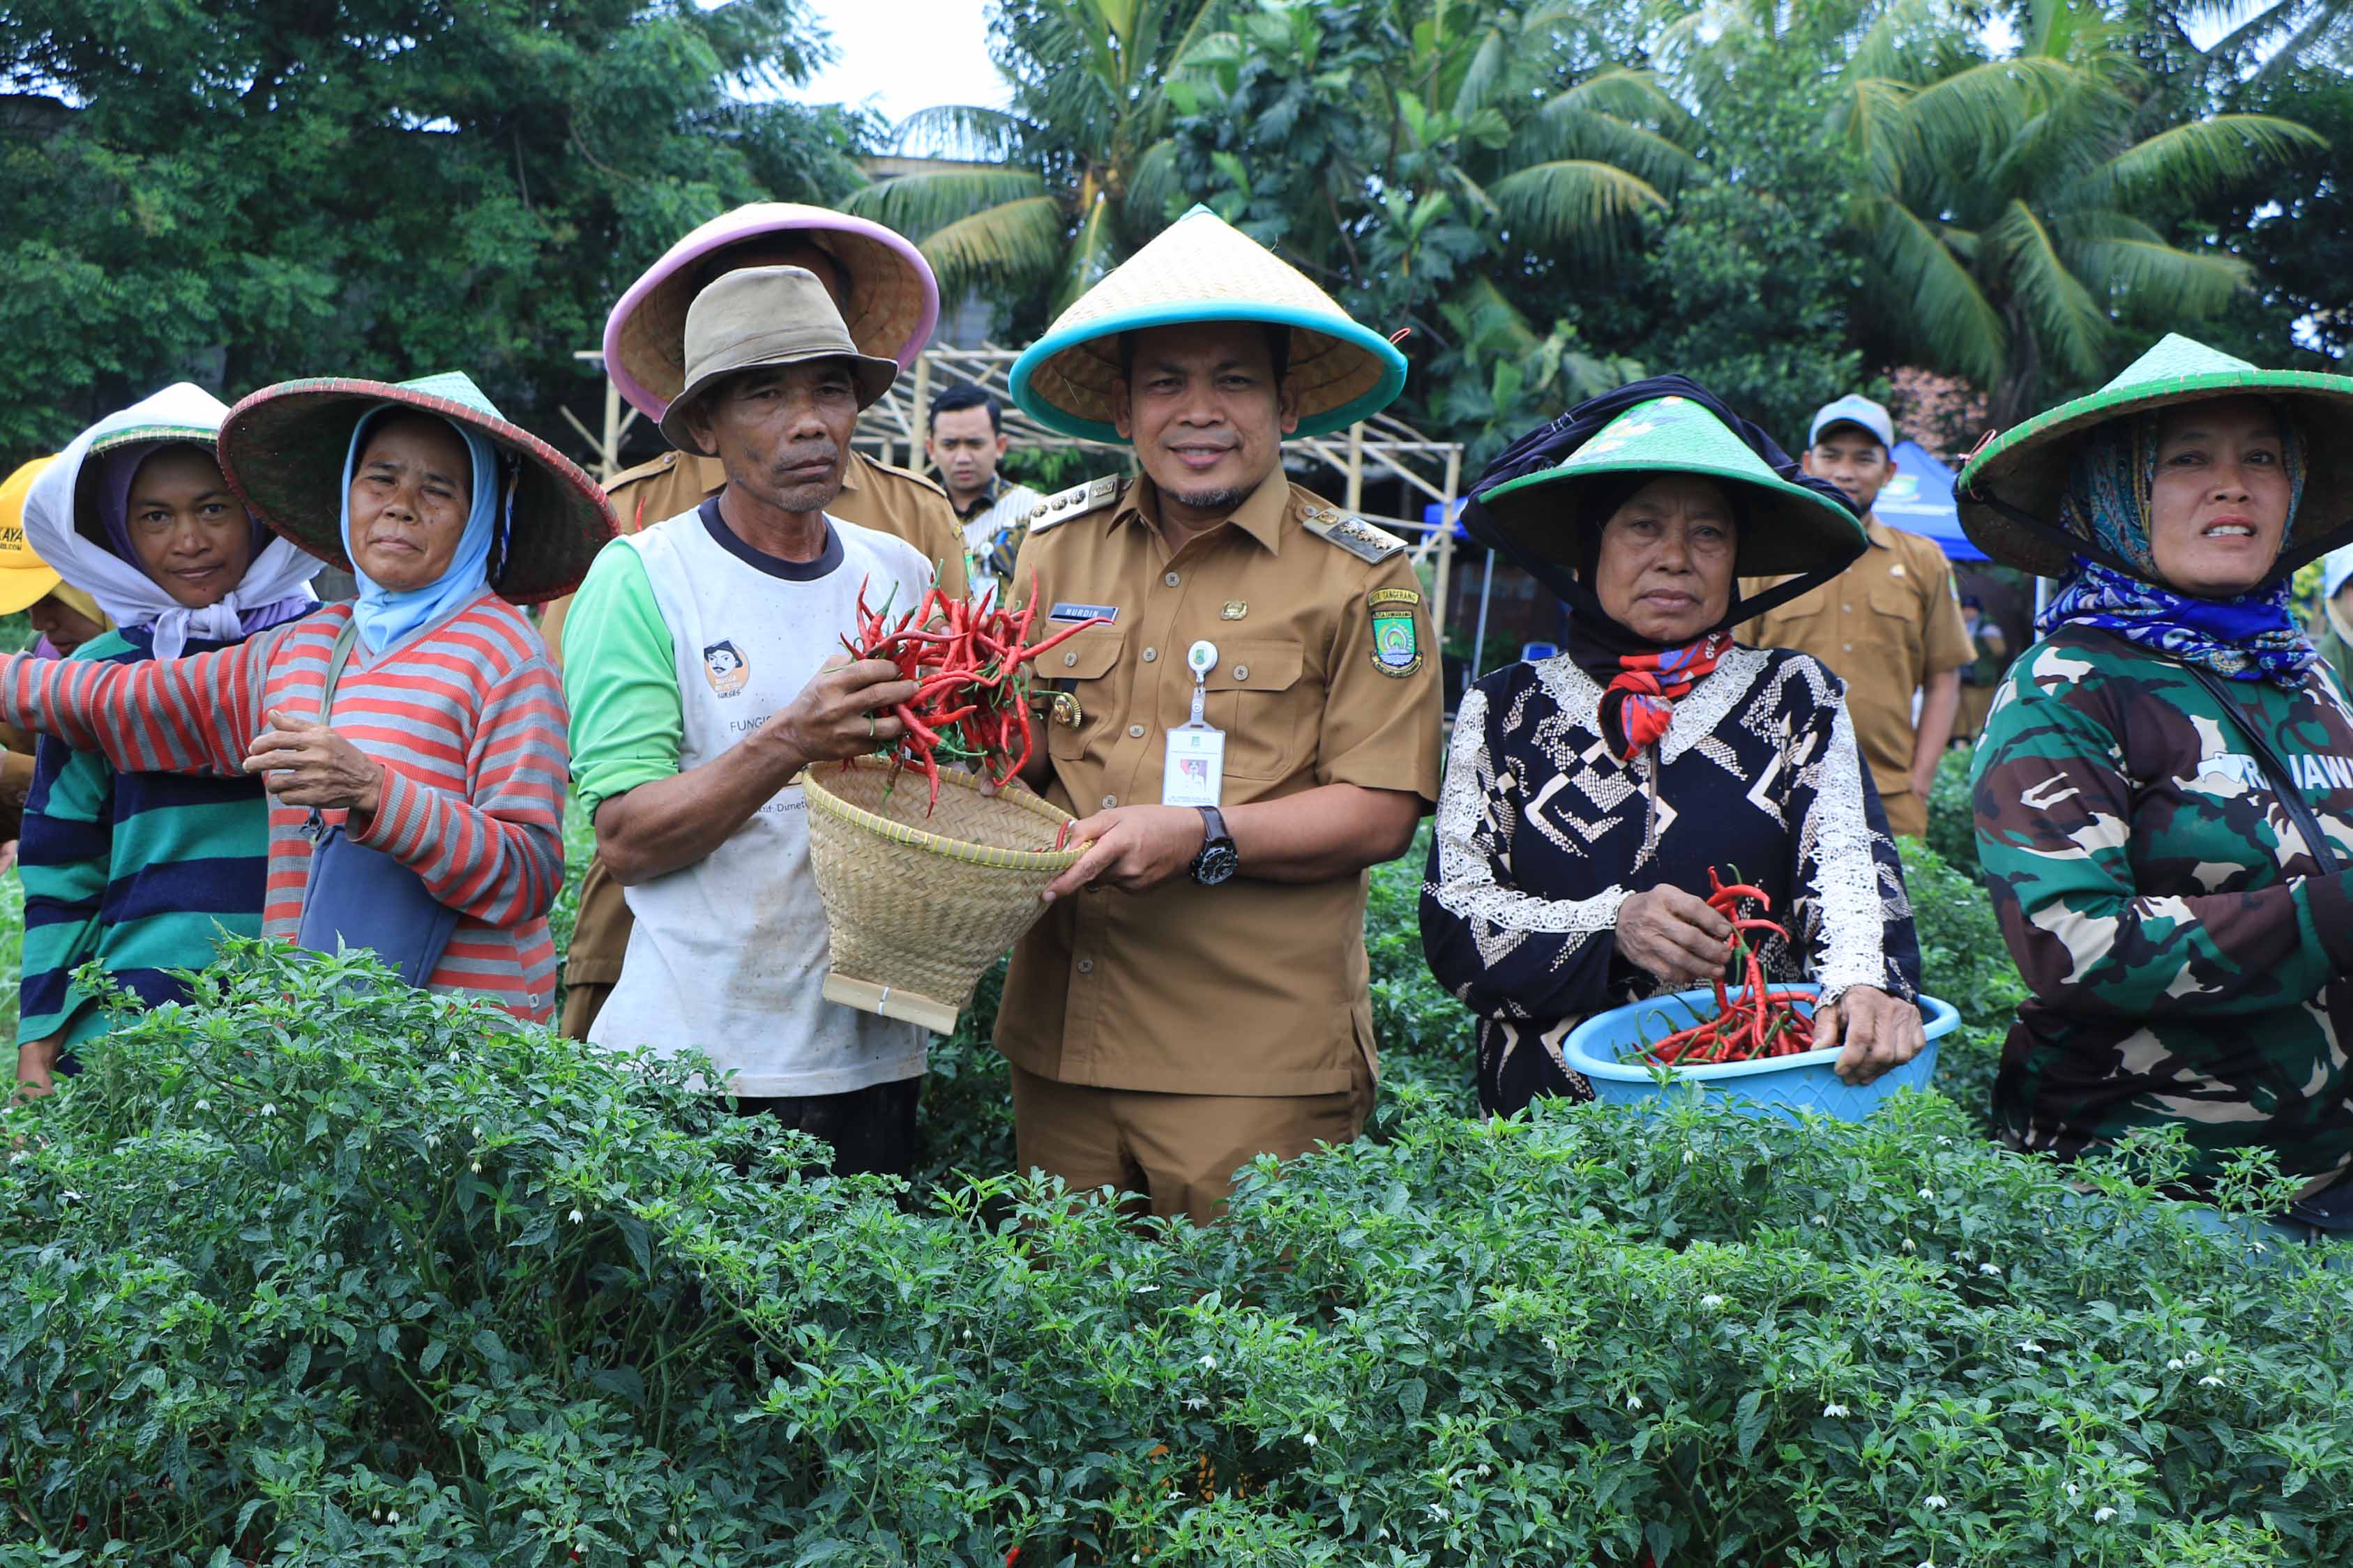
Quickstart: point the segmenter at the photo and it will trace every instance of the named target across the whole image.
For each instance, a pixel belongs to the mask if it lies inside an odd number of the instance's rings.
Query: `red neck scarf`
[[[1621,655],[1618,660],[1621,671],[1607,684],[1599,705],[1603,735],[1621,762],[1629,762],[1655,744],[1669,730],[1673,704],[1713,670],[1734,644],[1728,632],[1718,631],[1683,647],[1652,653]]]

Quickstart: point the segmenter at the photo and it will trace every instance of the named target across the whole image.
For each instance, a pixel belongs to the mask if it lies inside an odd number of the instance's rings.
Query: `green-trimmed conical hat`
[[[1008,379],[1015,404],[1039,423],[1064,433],[1105,441],[1121,440],[1113,421],[1113,393],[1122,375],[1117,340],[1124,332],[1191,322],[1258,321],[1290,326],[1292,340],[1287,378],[1300,397],[1298,436],[1312,436],[1338,429],[1379,412],[1403,390],[1407,366],[1404,357],[1386,338],[1354,321],[1314,281],[1198,204],[1072,303],[1016,362]]]
[[[463,373],[443,373],[398,384],[354,378],[316,378],[282,383],[254,392],[231,409],[219,432],[219,453],[224,475],[257,516],[300,548],[342,570],[352,569],[342,534],[344,465],[356,421],[381,402],[405,405],[479,432],[517,460],[512,532],[491,586],[512,604],[527,605],[556,597],[576,587],[596,552],[617,531],[610,504],[596,483],[554,447],[503,417],[487,396]]]
[[[1751,519],[1739,542],[1737,571],[1754,576],[1835,572],[1859,557],[1869,544],[1862,521],[1851,511],[1827,496],[1784,479],[1744,441],[1699,403],[1672,395],[1640,403],[1620,415],[1556,466],[1506,481],[1478,497],[1514,545],[1535,554],[1574,565],[1578,548],[1579,493],[1592,479],[1636,474],[1693,474],[1742,489]]]
[[[1967,535],[1996,561],[2045,576],[2063,575],[2077,552],[2010,511],[2058,530],[2059,504],[2074,449],[2086,430],[2110,420],[2185,403],[2231,396],[2258,395],[2284,404],[2305,428],[2310,462],[2301,503],[2272,575],[2274,579],[2342,542],[2353,527],[2353,378],[2316,373],[2265,370],[2179,334],[2169,334],[2100,390],[2046,411],[1982,443],[1958,474],[1954,489]]]

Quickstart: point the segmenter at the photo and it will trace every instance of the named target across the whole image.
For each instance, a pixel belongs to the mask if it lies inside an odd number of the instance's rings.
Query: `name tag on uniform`
[[[1060,621],[1085,621],[1091,619],[1099,619],[1107,623],[1114,622],[1120,608],[1115,605],[1081,604],[1058,602],[1051,605],[1049,619]]]
[[[1206,724],[1188,724],[1167,730],[1163,787],[1163,804],[1180,806],[1219,806],[1221,801],[1224,731]]]
[[[1224,731],[1207,724],[1203,718],[1206,674],[1217,665],[1217,648],[1207,641],[1196,641],[1188,650],[1187,659],[1195,679],[1189,722],[1166,731],[1162,804],[1179,806],[1219,806],[1221,802]]]

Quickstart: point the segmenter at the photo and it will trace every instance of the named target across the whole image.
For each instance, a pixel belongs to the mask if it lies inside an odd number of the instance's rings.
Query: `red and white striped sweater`
[[[568,781],[567,709],[538,635],[519,611],[487,592],[448,618],[364,661],[355,649],[338,682],[331,724],[385,770],[374,818],[345,824],[354,841],[395,856],[461,917],[429,983],[432,990],[479,994],[525,1018],[543,1020],[552,1013],[556,958],[545,917],[563,882],[562,813]],[[235,775],[273,708],[291,718],[317,714],[332,644],[353,611],[339,603],[214,654],[129,665],[13,657],[0,667],[0,716],[106,755],[118,768]],[[311,808],[285,804],[269,798],[269,855],[264,911],[265,933],[292,941],[299,927],[312,843],[303,831]]]

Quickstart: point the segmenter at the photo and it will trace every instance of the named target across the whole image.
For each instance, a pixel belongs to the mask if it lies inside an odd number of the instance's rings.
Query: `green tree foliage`
[[[992,26],[997,58],[1014,86],[1011,107],[946,106],[921,111],[898,129],[902,149],[970,160],[970,165],[902,175],[870,186],[845,205],[917,238],[949,294],[977,285],[1010,300],[1025,321],[1058,312],[1164,225],[1171,195],[1167,82],[1223,14],[1225,0],[1000,0]]]
[[[459,366],[471,370],[511,413],[546,426],[559,399],[589,384],[570,354],[597,342],[605,311],[632,274],[691,225],[745,198],[835,196],[860,178],[846,158],[855,122],[751,96],[804,79],[824,49],[801,0],[48,0],[0,7],[0,64],[14,96],[0,97],[0,249],[11,284],[0,296],[0,451],[22,457],[168,378],[192,378],[232,395],[282,376],[343,373],[399,377]]]

